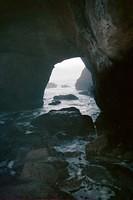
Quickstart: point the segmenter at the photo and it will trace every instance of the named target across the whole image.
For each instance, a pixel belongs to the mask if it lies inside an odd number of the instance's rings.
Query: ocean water
[[[87,115],[91,116],[94,121],[95,121],[100,112],[100,110],[96,104],[96,103],[93,97],[85,95],[81,95],[80,96],[79,91],[76,90],[74,86],[72,87],[63,88],[60,86],[56,87],[58,88],[52,88],[48,89],[46,88],[44,95],[44,109],[45,111],[49,111],[53,109],[60,109],[66,107],[74,107],[78,108],[83,115]],[[61,104],[55,106],[51,105],[48,105],[52,100],[54,96],[59,95],[66,95],[68,94],[72,94],[79,98],[78,100],[63,100],[62,99]]]
[[[95,121],[100,112],[100,110],[96,104],[94,98],[89,96],[79,94],[79,91],[76,90],[74,86],[66,88],[61,88],[63,87],[59,86],[56,88],[51,88],[47,89],[47,87],[44,92],[44,99],[43,97],[44,103],[43,107],[35,109],[30,110],[26,110],[15,112],[0,112],[0,124],[4,124],[6,121],[13,120],[17,125],[23,127],[21,128],[25,128],[29,129],[30,123],[32,120],[40,115],[48,112],[51,110],[57,110],[62,108],[75,107],[79,109],[81,113],[81,114],[88,115],[92,117],[93,121]],[[66,95],[68,94],[72,94],[79,98],[78,100],[61,100],[61,104],[57,105],[50,105],[48,104],[52,102],[54,96],[59,95]]]

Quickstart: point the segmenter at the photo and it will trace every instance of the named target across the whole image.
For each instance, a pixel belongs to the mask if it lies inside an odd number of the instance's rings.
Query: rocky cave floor
[[[119,200],[133,200],[133,156],[131,151],[124,151],[118,146],[113,149],[109,148],[107,144],[107,140],[104,134],[99,135],[93,122],[89,116],[83,115],[75,108],[67,108],[56,111],[51,111],[48,113],[38,116],[40,114],[35,111],[31,112],[5,114],[1,115],[0,124],[0,200],[31,200],[35,199],[52,200],[68,200],[72,199],[79,200],[108,200],[112,199]]]

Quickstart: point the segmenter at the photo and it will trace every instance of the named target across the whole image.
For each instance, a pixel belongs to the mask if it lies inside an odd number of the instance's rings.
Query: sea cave
[[[45,200],[81,200],[85,199],[92,200],[133,200],[133,154],[132,150],[133,142],[133,82],[132,76],[133,72],[133,4],[132,0],[66,0],[18,0],[0,0],[0,101],[0,200],[34,200],[42,199]],[[45,94],[47,87],[56,87],[57,81],[50,85],[49,80],[55,65],[71,58],[76,58],[81,59],[85,68],[83,70],[75,85],[75,89],[77,96],[70,93],[66,100],[64,94],[59,96],[54,97],[53,101],[49,102]],[[63,91],[67,90],[68,85],[64,82],[61,87]],[[82,109],[76,106],[76,100]],[[74,70],[73,64],[69,67]],[[61,102],[62,107],[58,106]],[[85,77],[89,73],[88,78]]]

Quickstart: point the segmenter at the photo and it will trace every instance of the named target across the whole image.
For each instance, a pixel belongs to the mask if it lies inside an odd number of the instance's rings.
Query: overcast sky
[[[66,60],[60,63],[56,64],[52,72],[52,76],[51,74],[50,81],[48,82],[54,82],[58,84],[74,84],[79,77],[81,73],[85,66],[81,59],[81,58],[77,57],[79,58],[74,58]]]

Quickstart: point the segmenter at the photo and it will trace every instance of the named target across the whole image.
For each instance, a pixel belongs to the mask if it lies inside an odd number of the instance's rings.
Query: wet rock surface
[[[62,95],[54,96],[54,100],[78,100],[78,96],[77,98],[76,96],[72,94],[67,94],[69,95]]]
[[[48,113],[38,117],[32,123],[33,125],[39,127],[48,131],[51,133],[62,132],[64,132],[64,134],[77,135],[81,135],[81,136],[85,135],[89,135],[90,130],[91,131],[94,131],[93,121],[92,121],[91,117],[85,115],[81,115],[80,111],[77,109],[73,107],[69,108],[64,108],[60,110],[52,110]]]
[[[61,104],[61,101],[57,100],[52,100],[52,102],[48,104],[51,105],[57,105]]]
[[[20,173],[16,178],[16,179],[3,186],[4,185],[1,186],[0,193],[0,197],[7,198],[28,198],[32,199],[37,198],[55,198],[56,196],[60,196],[62,195],[58,195],[58,189],[57,184],[58,186],[58,180],[61,184],[61,180],[65,179],[68,175],[67,168],[67,163],[64,161],[55,157],[48,153],[46,148],[41,148],[43,149],[38,149],[30,151],[28,154],[25,158],[24,164],[22,169]]]

